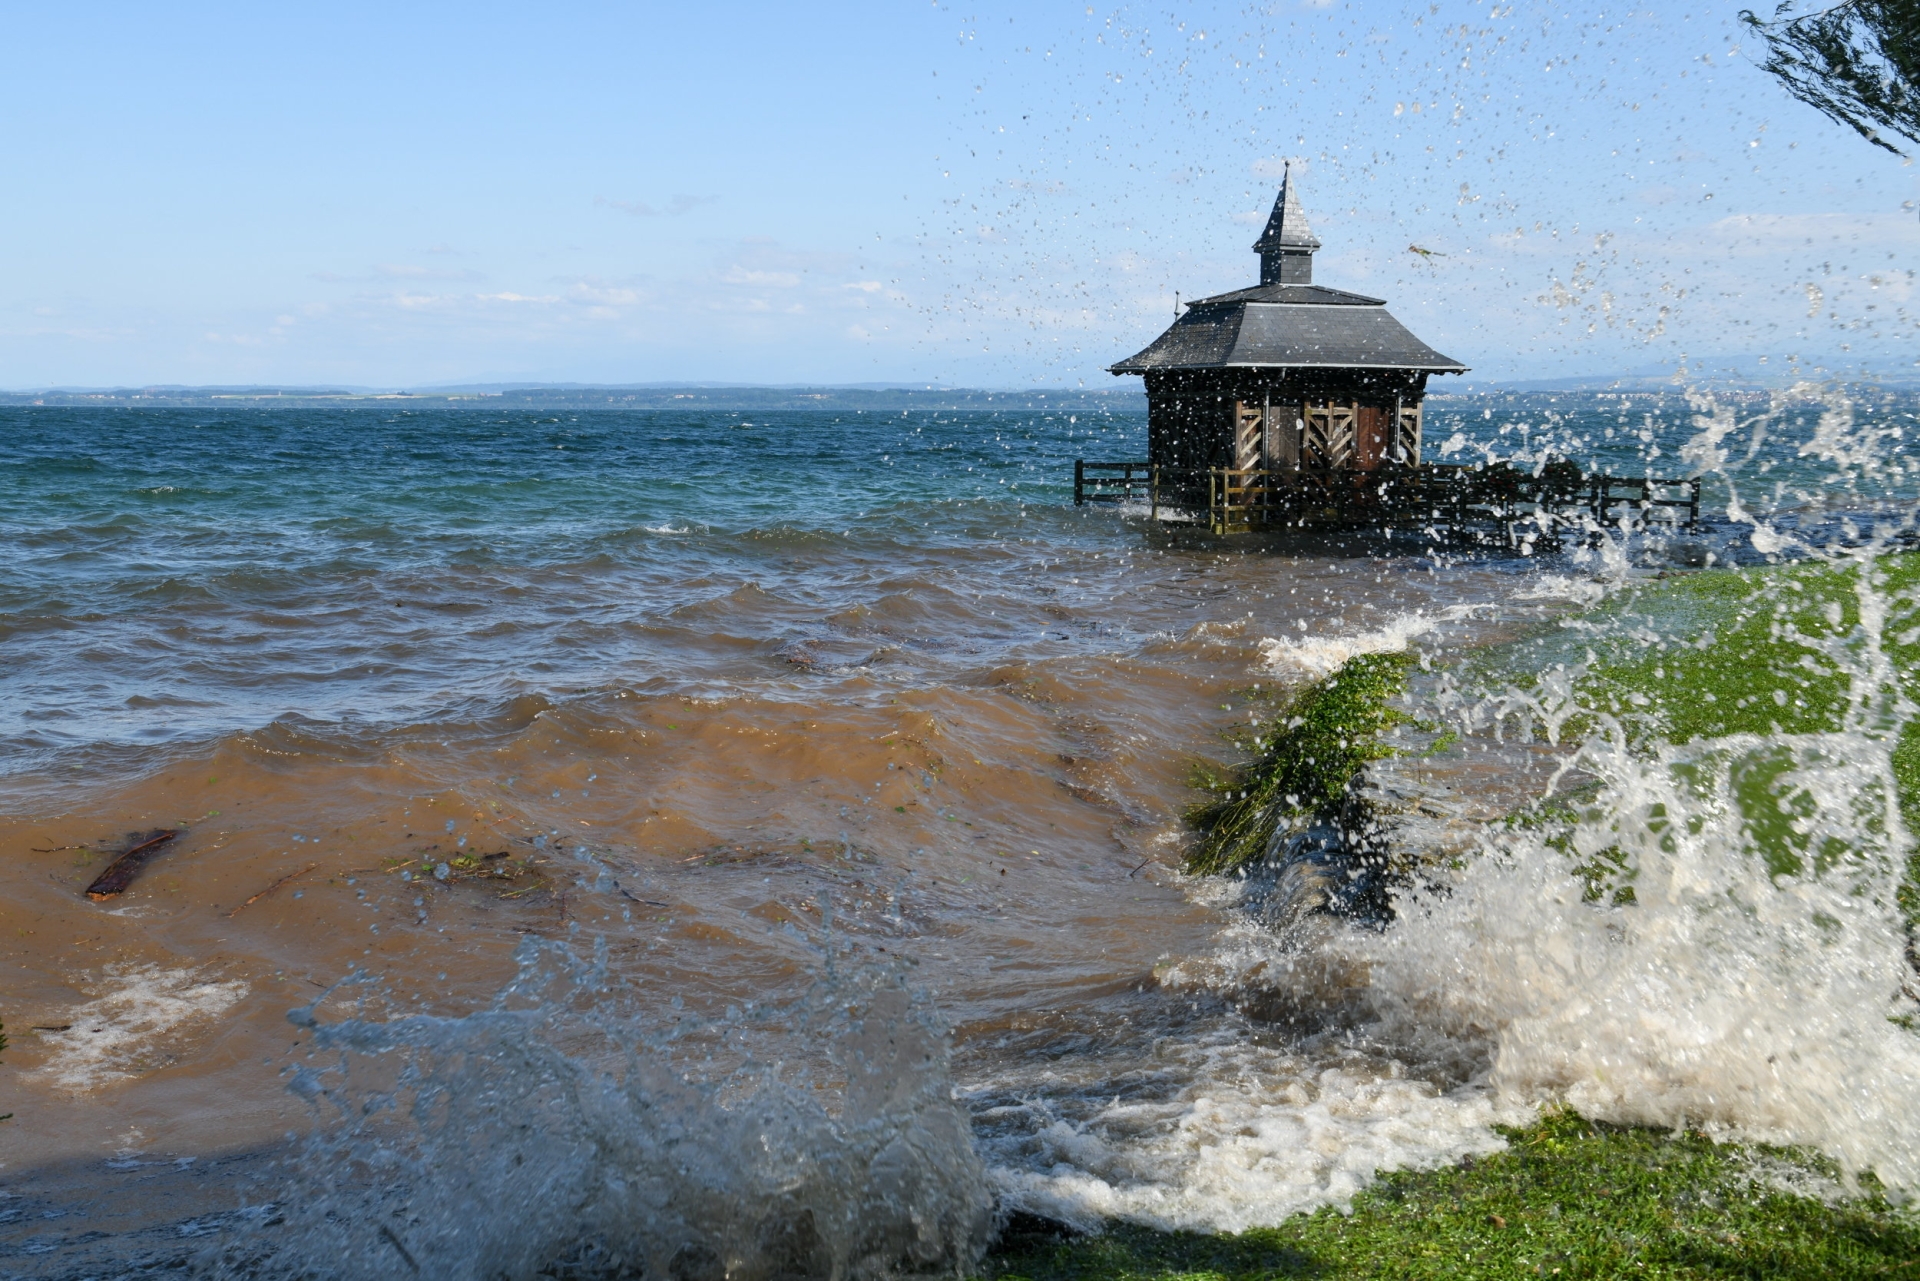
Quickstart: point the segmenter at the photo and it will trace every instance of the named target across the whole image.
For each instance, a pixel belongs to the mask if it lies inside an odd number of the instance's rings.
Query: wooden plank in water
[[[135,878],[144,863],[180,834],[179,830],[166,830],[155,832],[140,840],[117,857],[86,889],[87,896],[94,901],[104,901],[125,891]]]

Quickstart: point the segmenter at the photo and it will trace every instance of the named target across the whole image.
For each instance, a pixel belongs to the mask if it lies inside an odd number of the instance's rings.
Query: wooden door
[[[1359,405],[1355,417],[1355,444],[1353,468],[1369,471],[1378,468],[1387,455],[1389,443],[1389,425],[1390,411],[1380,406]]]
[[[1303,410],[1304,434],[1303,465],[1320,468],[1339,469],[1353,466],[1356,447],[1356,405],[1352,402],[1323,401],[1308,403]]]
[[[1300,465],[1300,442],[1302,426],[1300,405],[1268,403],[1265,407],[1265,439],[1263,448],[1266,468],[1276,471],[1296,471]]]

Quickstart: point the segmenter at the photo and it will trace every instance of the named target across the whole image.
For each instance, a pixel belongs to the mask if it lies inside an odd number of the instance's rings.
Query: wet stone
[[[1478,849],[1487,825],[1504,817],[1503,810],[1463,795],[1430,777],[1417,760],[1401,757],[1373,763],[1360,772],[1340,812],[1307,816],[1276,831],[1262,860],[1248,870],[1242,908],[1264,927],[1282,934],[1300,930],[1312,916],[1336,917],[1380,929],[1392,920],[1392,893],[1399,886],[1436,877],[1448,863]]]

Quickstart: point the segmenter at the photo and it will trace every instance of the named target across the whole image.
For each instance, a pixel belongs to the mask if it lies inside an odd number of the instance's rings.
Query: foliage
[[[1356,773],[1367,763],[1393,754],[1381,739],[1386,731],[1413,719],[1389,703],[1406,688],[1407,670],[1414,660],[1404,652],[1355,655],[1327,678],[1300,691],[1257,733],[1252,744],[1257,756],[1225,774],[1201,771],[1195,784],[1218,795],[1189,809],[1187,820],[1202,836],[1187,859],[1188,872],[1211,875],[1230,871],[1260,859],[1281,823],[1295,815],[1327,812],[1340,806]]]
[[[1386,1174],[1354,1200],[1351,1216],[1330,1208],[1236,1235],[1206,1236],[1119,1226],[1104,1235],[1065,1240],[1009,1235],[989,1258],[988,1271],[1008,1281],[1134,1281],[1204,1277],[1211,1281],[1261,1281],[1276,1277],[1473,1277],[1508,1276],[1709,1278],[1913,1276],[1920,1253],[1920,1222],[1872,1191],[1851,1199],[1824,1200],[1783,1190],[1782,1184],[1818,1187],[1830,1173],[1799,1153],[1718,1145],[1703,1137],[1600,1125],[1563,1110],[1525,1128],[1504,1131],[1512,1146],[1505,1152],[1440,1171]]]
[[[1768,56],[1762,67],[1779,79],[1792,95],[1853,129],[1875,145],[1898,154],[1906,154],[1880,133],[1883,129],[1920,143],[1920,0],[1851,0],[1818,12],[1794,14],[1794,2],[1780,4],[1770,22],[1744,9],[1740,19],[1768,44]]]

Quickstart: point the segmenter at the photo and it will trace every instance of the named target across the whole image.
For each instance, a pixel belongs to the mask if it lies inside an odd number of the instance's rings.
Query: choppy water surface
[[[1817,731],[1672,744],[1626,733],[1577,691],[1581,626],[1641,627],[1655,643],[1715,644],[1680,618],[1618,612],[1622,592],[1686,568],[1898,550],[1910,527],[1909,398],[1824,395],[1777,403],[1595,396],[1434,401],[1429,452],[1528,460],[1549,449],[1623,472],[1708,475],[1709,528],[1624,535],[1533,557],[1371,538],[1284,544],[1171,536],[1070,502],[1071,459],[1137,456],[1143,418],[1058,412],[505,415],[473,412],[4,410],[0,578],[5,968],[8,1267],[81,1276],[105,1258],[201,1256],[210,1269],[379,1273],[404,1254],[429,1276],[528,1275],[552,1263],[684,1275],[856,1272],[966,1260],[1008,1210],[1233,1229],[1348,1197],[1379,1168],[1438,1163],[1500,1145],[1491,1123],[1564,1098],[1598,1115],[1809,1143],[1910,1188],[1920,1103],[1898,887],[1907,844],[1890,762],[1909,701],[1887,647],[1912,605],[1864,576],[1860,607],[1827,647],[1856,697]],[[1244,886],[1179,874],[1189,763],[1223,754],[1253,695],[1324,674],[1353,652],[1412,646],[1427,657],[1413,700],[1464,737],[1397,769],[1447,815],[1469,855],[1449,887],[1406,898],[1392,927],[1273,932],[1244,910]],[[1755,855],[1751,759],[1809,838],[1836,852],[1788,876]],[[79,893],[125,832],[186,827],[125,897],[95,905]],[[1623,858],[1635,871],[1633,903],[1592,896],[1566,849]],[[1556,787],[1581,789],[1567,829],[1480,824]]]

